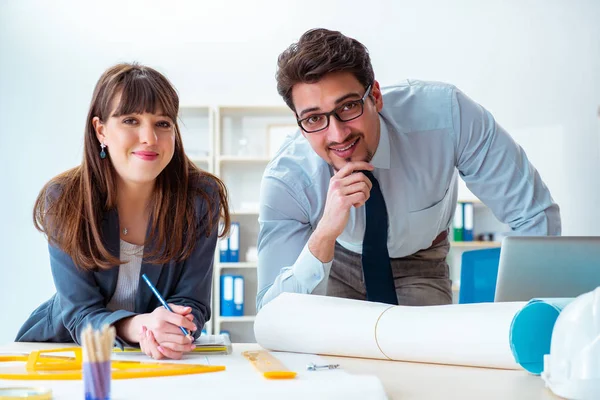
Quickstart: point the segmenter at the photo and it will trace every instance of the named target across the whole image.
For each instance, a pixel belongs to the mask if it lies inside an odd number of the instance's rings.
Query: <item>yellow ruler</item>
[[[17,380],[82,380],[82,366],[83,360],[81,347],[66,348],[34,351],[25,355],[0,355],[0,365],[4,362],[10,363],[8,370],[0,366],[0,379]],[[209,365],[191,364],[159,363],[147,363],[135,361],[111,361],[112,370],[111,375],[113,379],[127,379],[166,376],[174,376],[223,371],[226,367]],[[74,357],[49,355],[47,353],[64,353],[74,353]],[[15,367],[11,364],[21,361],[24,365]]]
[[[245,351],[241,354],[252,363],[254,367],[268,379],[292,379],[296,377],[297,373],[290,370],[280,361],[266,350],[260,350],[256,351]]]

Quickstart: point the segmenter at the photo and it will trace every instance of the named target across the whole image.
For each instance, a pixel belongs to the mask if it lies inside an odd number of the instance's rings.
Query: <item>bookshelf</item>
[[[255,157],[235,156],[223,156],[219,157],[220,164],[229,163],[244,163],[263,164],[267,164],[270,160],[269,158],[261,157]]]
[[[221,269],[230,268],[245,268],[250,269],[258,267],[256,262],[219,262]]]
[[[481,249],[501,247],[501,238],[503,233],[510,231],[509,226],[497,220],[489,208],[476,197],[467,187],[463,180],[459,178],[458,191],[458,203],[472,203],[473,241],[451,241],[451,247],[447,259],[450,270],[450,276],[452,283],[454,302],[458,302],[460,287],[461,265],[461,259],[464,252]],[[493,234],[495,240],[487,241],[483,241],[476,239],[482,234]],[[451,225],[451,234],[452,236],[455,221]]]
[[[180,108],[178,125],[180,129],[185,151],[188,156],[197,166],[206,171],[213,172],[214,144],[213,132],[214,130],[214,116],[213,109],[208,106],[182,106]]]
[[[214,109],[214,133],[214,171],[225,183],[229,191],[231,216],[232,222],[240,223],[239,262],[220,262],[218,252],[216,257],[213,287],[213,332],[228,331],[233,342],[255,342],[253,327],[256,311],[257,277],[257,261],[247,259],[248,249],[256,247],[259,228],[258,221],[259,189],[264,170],[271,158],[282,135],[295,132],[297,127],[292,114],[287,107],[257,106],[219,106]],[[223,274],[241,275],[244,279],[244,315],[235,317],[221,316],[221,286],[220,279]]]
[[[216,250],[211,301],[212,317],[205,327],[208,334],[228,331],[233,342],[255,342],[253,327],[256,313],[257,261],[245,257],[249,249],[256,247],[259,227],[258,218],[259,190],[263,172],[285,135],[297,131],[297,126],[292,114],[286,107],[260,106],[223,106],[187,105],[180,108],[180,125],[185,151],[193,162],[201,168],[218,176],[224,181],[229,191],[231,220],[240,223],[239,262],[221,262],[218,245]],[[238,275],[244,277],[244,316],[221,316],[221,286],[220,279],[223,274]],[[508,231],[508,227],[498,222],[489,209],[466,188],[463,181],[459,183],[459,201],[474,203],[474,237],[483,232],[499,232]],[[448,259],[455,297],[458,298],[460,271],[460,257],[462,252],[477,249],[499,247],[500,243],[496,241],[475,241],[466,242],[452,242]]]
[[[220,262],[218,246],[215,256],[211,302],[212,316],[204,328],[208,334],[229,331],[232,341],[241,342],[255,342],[253,328],[256,311],[255,303],[257,282],[256,274],[257,262],[245,260],[248,249],[256,246],[258,235],[258,207],[260,182],[265,168],[285,133],[294,132],[297,128],[294,118],[288,108],[283,106],[226,106],[184,105],[180,107],[179,124],[185,151],[189,158],[199,167],[220,177],[225,183],[229,192],[231,220],[240,224],[240,262]],[[244,276],[244,315],[239,317],[221,316],[220,301],[221,295],[220,278],[224,273]]]
[[[462,241],[463,242],[457,241],[452,241],[451,244],[452,247],[464,248],[466,249],[487,248],[500,247],[501,242],[489,241],[466,241],[468,242]]]
[[[178,122],[185,152],[192,162],[197,165],[200,169],[213,173],[214,169],[214,113],[212,107],[205,105],[181,105],[179,112]],[[213,334],[212,328],[213,323],[212,317],[205,325],[204,329],[207,334]],[[211,295],[211,309],[214,308],[214,297]]]

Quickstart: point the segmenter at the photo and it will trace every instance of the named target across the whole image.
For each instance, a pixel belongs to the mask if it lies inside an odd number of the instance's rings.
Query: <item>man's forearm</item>
[[[311,236],[299,256],[291,266],[284,267],[279,269],[279,273],[272,284],[260,288],[257,297],[257,305],[258,309],[272,300],[280,294],[284,292],[325,294],[325,292],[317,287],[322,288],[320,284],[328,279],[333,257],[335,245],[335,241],[322,236],[315,230]],[[261,275],[268,271],[268,265],[261,265],[259,257],[259,282],[262,282]],[[266,257],[266,259],[271,259],[274,257]]]

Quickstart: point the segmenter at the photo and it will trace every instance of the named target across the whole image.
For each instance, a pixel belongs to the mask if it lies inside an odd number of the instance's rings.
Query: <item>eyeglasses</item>
[[[330,121],[330,116],[333,115],[339,122],[347,122],[358,118],[363,114],[364,108],[364,103],[370,92],[372,85],[368,85],[365,93],[361,99],[347,102],[328,113],[314,114],[300,120],[297,120],[298,125],[307,133],[314,133],[328,128]]]

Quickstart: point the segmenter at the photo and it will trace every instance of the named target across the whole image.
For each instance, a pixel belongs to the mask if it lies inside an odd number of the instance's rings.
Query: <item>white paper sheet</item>
[[[323,296],[284,293],[261,309],[255,321],[255,335],[258,343],[266,349],[294,352],[323,354],[434,363],[513,369],[521,369],[512,356],[509,340],[510,327],[513,317],[526,303],[522,302],[504,303],[456,304],[443,306],[417,307],[396,306]]]

